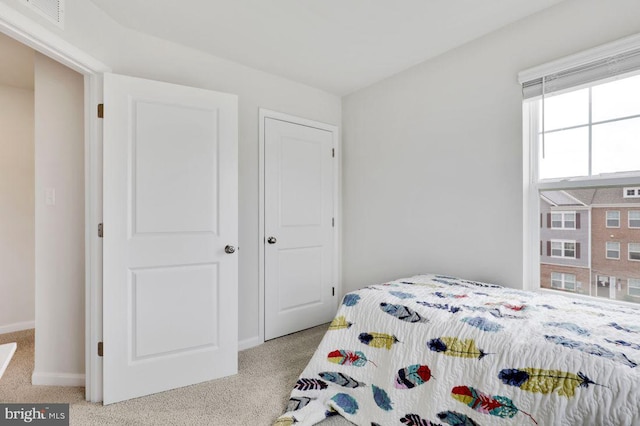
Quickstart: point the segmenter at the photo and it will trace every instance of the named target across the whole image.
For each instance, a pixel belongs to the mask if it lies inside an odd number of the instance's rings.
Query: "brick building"
[[[640,302],[640,188],[619,188],[592,189],[593,197],[591,201],[592,212],[591,229],[592,238],[591,243],[591,275],[592,295],[601,297]]]
[[[543,191],[540,197],[540,281],[542,288],[550,288],[590,295],[591,278],[590,267],[590,207],[566,191]]]
[[[542,287],[613,299],[640,302],[640,187],[615,187],[582,190],[542,191],[540,198],[540,282]]]

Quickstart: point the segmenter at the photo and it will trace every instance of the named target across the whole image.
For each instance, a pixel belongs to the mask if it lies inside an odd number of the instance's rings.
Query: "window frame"
[[[640,198],[640,187],[624,187],[623,190],[623,198],[633,199],[634,198]],[[635,193],[632,195],[628,195],[627,192],[629,191],[633,191]]]
[[[523,135],[522,139],[523,201],[523,289],[538,291],[555,291],[553,290],[543,290],[540,284],[540,265],[539,244],[541,233],[539,221],[540,209],[539,197],[541,191],[573,189],[611,186],[640,187],[640,173],[620,174],[613,176],[606,176],[562,179],[540,180],[538,174],[538,138],[536,125],[541,111],[535,97],[522,100],[522,123]],[[524,70],[518,73],[518,80],[521,84],[568,69],[603,60],[640,48],[640,34],[637,34]],[[624,303],[612,299],[609,303]],[[574,297],[581,297],[578,293]],[[588,295],[583,297],[591,299]]]
[[[640,283],[640,279],[628,278],[627,283],[627,295],[631,297],[636,297],[640,298]],[[630,291],[632,287],[637,289],[639,293],[639,294],[635,295],[631,294],[631,292]],[[637,282],[637,286],[632,286],[632,281],[633,281]]]
[[[549,257],[557,258],[572,259],[577,259],[576,255],[577,253],[577,240],[552,239],[550,240],[551,246],[551,251]],[[561,244],[561,249],[562,255],[558,256],[553,254],[553,246],[555,242]],[[566,248],[566,244],[573,244],[573,256],[568,256],[565,254],[568,249]]]
[[[608,228],[613,229],[617,229],[621,227],[621,214],[620,210],[606,210],[605,217],[605,227]],[[615,220],[613,219],[609,219],[609,213],[617,213],[618,217],[617,219],[618,225],[616,226],[610,226],[609,224],[609,220]]]
[[[629,229],[640,229],[640,210],[628,210],[628,222],[627,224]],[[638,221],[638,225],[636,226],[632,226],[631,223],[632,219],[631,218],[631,213],[636,213],[638,214],[638,218],[637,219],[633,219],[634,221]]]
[[[628,243],[628,260],[634,262],[640,262],[640,243]],[[632,259],[631,256],[632,253],[637,253],[638,255],[638,259]],[[636,245],[638,249],[634,250],[631,249],[632,245]]]
[[[605,243],[605,258],[611,260],[620,260],[621,252],[621,244],[620,242],[612,241],[608,241],[606,242]],[[617,251],[618,254],[617,257],[609,257],[609,251],[610,251],[609,247],[607,246],[610,244],[617,244],[617,250],[610,250],[612,251]]]
[[[576,230],[577,218],[577,211],[551,211],[551,225],[550,229],[557,230]],[[561,227],[554,227],[553,224],[554,220],[553,219],[553,214],[557,214],[561,215],[560,221],[561,223]],[[569,215],[573,215],[573,227],[567,227],[566,225],[567,221],[566,216]]]
[[[577,289],[577,276],[574,274],[561,272],[557,272],[551,271],[551,279],[550,283],[552,289],[557,289],[575,292]],[[569,276],[573,277],[573,288],[567,288],[566,283],[571,281],[566,279]],[[554,281],[560,281],[562,287],[554,287],[553,284]],[[554,274],[560,275],[560,279],[554,280]]]

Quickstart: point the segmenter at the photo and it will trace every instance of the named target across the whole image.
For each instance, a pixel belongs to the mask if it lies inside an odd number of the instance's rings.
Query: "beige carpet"
[[[68,387],[32,386],[34,331],[30,330],[0,335],[0,343],[17,342],[17,350],[0,383],[0,402],[69,403],[71,424],[80,426],[103,425],[210,425],[230,426],[239,425],[270,425],[282,413],[294,384],[311,357],[328,326],[324,325],[272,340],[260,346],[239,353],[239,374],[234,376],[107,406],[84,401],[84,388]],[[343,419],[333,418],[322,425],[345,424]]]

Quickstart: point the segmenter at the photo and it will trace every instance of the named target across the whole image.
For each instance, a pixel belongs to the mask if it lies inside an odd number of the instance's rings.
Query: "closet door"
[[[335,264],[334,192],[335,162],[333,155],[334,134],[330,131],[267,117],[265,123],[265,288],[265,339],[270,339],[318,325],[330,321],[335,314],[336,305],[334,268]]]

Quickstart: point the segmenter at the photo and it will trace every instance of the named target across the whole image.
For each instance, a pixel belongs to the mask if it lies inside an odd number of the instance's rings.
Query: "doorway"
[[[0,115],[0,208],[0,334],[15,332],[35,328],[35,274],[34,259],[35,245],[34,228],[35,220],[34,193],[35,183],[34,160],[34,75],[33,50],[10,38],[0,34]]]
[[[68,193],[65,189],[70,180],[79,185],[80,204],[79,221],[74,228],[73,238],[81,240],[80,255],[76,257],[74,281],[80,290],[68,295],[66,287],[63,292],[53,287],[41,292],[39,286],[36,292],[36,298],[42,297],[42,301],[35,304],[38,311],[36,321],[47,325],[43,327],[36,326],[39,334],[36,339],[39,344],[49,342],[47,350],[36,350],[36,356],[42,356],[42,374],[32,376],[33,384],[68,386],[85,386],[87,400],[100,401],[102,397],[101,362],[94,349],[101,336],[101,245],[97,233],[93,232],[102,218],[101,163],[101,131],[95,112],[95,107],[101,99],[101,87],[100,74],[110,70],[105,65],[80,51],[46,29],[0,2],[0,32],[37,52],[43,60],[51,62],[52,67],[63,66],[76,73],[75,77],[79,78],[78,104],[72,108],[81,125],[78,131],[81,150],[76,158],[80,164],[79,168],[74,168],[71,176],[62,177],[52,185],[45,184],[34,196],[35,202],[56,201],[56,210],[61,213],[70,205],[77,206],[76,201],[69,202]],[[57,350],[61,347],[60,338],[75,345],[73,362],[81,367],[72,374],[47,372],[47,363],[56,363],[56,371],[69,371],[66,363],[71,361]],[[49,124],[58,129],[69,127],[69,123],[55,119],[63,109],[60,102],[49,108]],[[38,247],[57,254],[64,254],[69,243],[65,240],[51,246],[36,244],[36,259]],[[49,266],[50,275],[39,275],[51,279],[57,272],[58,266],[55,259]],[[49,307],[53,316],[40,316],[40,308],[42,304]],[[68,318],[55,316],[56,309],[70,315]],[[63,356],[57,357],[47,357],[49,351]],[[75,331],[71,333],[66,328],[72,322]],[[58,230],[55,220],[49,229]],[[46,323],[51,318],[56,318],[52,323]],[[66,99],[67,94],[63,94],[60,100]],[[54,191],[44,191],[45,187]]]
[[[4,174],[16,171],[13,176],[3,176],[4,184],[1,196],[9,201],[2,218],[14,218],[13,235],[3,234],[3,245],[9,244],[10,255],[2,255],[12,264],[2,268],[2,283],[19,285],[5,299],[23,315],[31,315],[24,321],[14,321],[14,331],[36,328],[35,339],[35,359],[32,383],[38,385],[58,385],[85,386],[84,328],[85,251],[84,102],[84,80],[82,75],[5,35],[0,35],[3,45],[13,47],[5,50],[3,70],[7,75],[13,72],[31,79],[29,93],[23,95],[16,91],[4,91],[11,102],[11,108],[3,111],[4,119],[9,114],[10,126],[15,130],[5,142],[13,146],[11,151],[4,150],[10,165],[2,168]],[[56,374],[50,372],[62,370],[61,365],[68,374]],[[10,59],[23,54],[25,61]],[[59,345],[61,336],[65,337],[66,345]],[[5,314],[12,309],[1,309]]]

